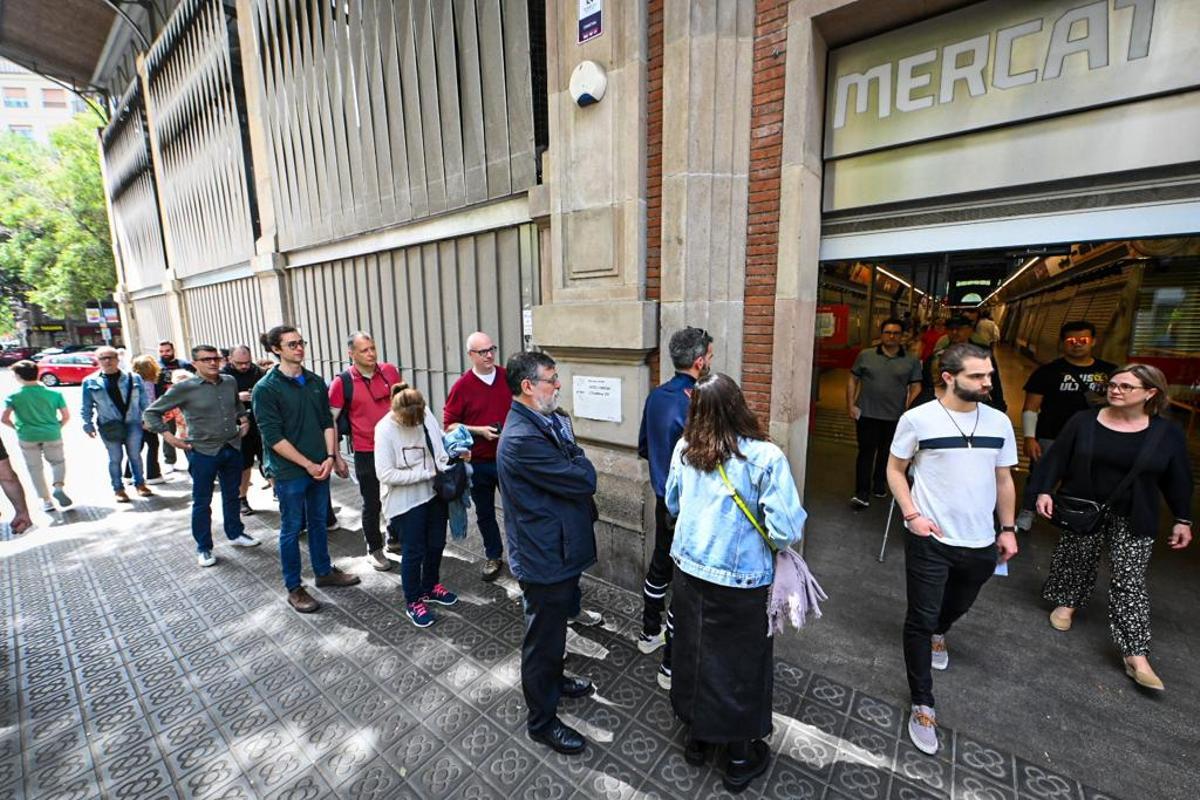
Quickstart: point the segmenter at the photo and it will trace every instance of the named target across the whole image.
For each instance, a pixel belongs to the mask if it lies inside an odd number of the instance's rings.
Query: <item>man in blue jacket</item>
[[[581,752],[586,745],[582,735],[557,718],[559,696],[580,697],[592,693],[591,682],[562,674],[568,618],[576,601],[581,573],[597,561],[591,500],[596,490],[596,471],[579,446],[560,434],[552,420],[561,387],[553,359],[543,353],[521,352],[508,359],[505,375],[513,400],[498,444],[497,463],[510,570],[522,587],[525,625],[521,657],[522,687],[528,710],[527,730],[531,739],[567,755]]]
[[[670,690],[671,666],[669,641],[672,619],[668,613],[666,630],[661,625],[667,590],[673,577],[673,564],[670,555],[674,529],[664,502],[666,480],[673,451],[685,425],[692,390],[697,380],[709,372],[713,356],[712,338],[704,329],[688,327],[673,334],[669,343],[669,352],[676,374],[668,381],[652,391],[645,402],[639,435],[639,456],[648,460],[651,484],[655,494],[655,544],[644,582],[643,630],[637,643],[641,653],[649,654],[666,645],[658,676],[660,687]]]

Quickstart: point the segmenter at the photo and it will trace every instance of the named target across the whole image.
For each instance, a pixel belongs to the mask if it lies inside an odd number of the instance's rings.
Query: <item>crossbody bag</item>
[[[829,599],[812,574],[803,558],[789,547],[779,548],[770,538],[766,530],[729,479],[722,463],[718,465],[718,470],[735,503],[757,531],[774,557],[774,566],[772,582],[769,589],[767,609],[768,637],[784,630],[785,621],[790,621],[794,628],[801,629],[810,613],[816,618],[822,617],[818,602]]]
[[[425,439],[435,466],[436,473],[433,480],[433,486],[436,496],[443,501],[449,502],[459,499],[465,492],[468,486],[468,476],[465,463],[459,459],[452,459],[444,472],[436,469],[437,459],[435,450],[428,430],[423,421],[421,425]]]
[[[1065,532],[1079,535],[1091,535],[1095,533],[1110,510],[1112,503],[1126,491],[1133,481],[1145,468],[1148,457],[1155,449],[1164,427],[1151,425],[1147,435],[1131,468],[1110,495],[1103,503],[1062,493],[1052,493],[1053,510],[1049,522]],[[1094,450],[1094,425],[1100,424],[1097,417],[1085,426],[1080,435],[1079,446],[1082,450],[1086,473],[1091,478],[1091,455]]]

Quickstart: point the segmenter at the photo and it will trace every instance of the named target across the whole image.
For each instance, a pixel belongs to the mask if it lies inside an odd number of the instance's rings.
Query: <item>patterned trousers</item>
[[[1054,551],[1049,575],[1043,588],[1043,598],[1054,605],[1078,609],[1086,606],[1094,587],[1102,548],[1107,547],[1111,569],[1109,593],[1109,620],[1112,639],[1124,656],[1148,655],[1150,639],[1150,605],[1146,582],[1146,573],[1153,545],[1153,537],[1138,537],[1133,535],[1129,519],[1108,514],[1095,534],[1088,536],[1063,533]]]

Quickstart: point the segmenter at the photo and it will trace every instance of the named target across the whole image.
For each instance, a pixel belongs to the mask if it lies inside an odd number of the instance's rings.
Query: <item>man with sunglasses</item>
[[[268,371],[252,391],[252,407],[262,437],[267,471],[274,479],[280,507],[280,560],[289,605],[299,613],[314,613],[321,606],[303,587],[299,540],[300,529],[307,518],[309,558],[319,587],[344,587],[360,583],[360,577],[343,572],[331,564],[325,520],[330,499],[329,479],[332,472],[345,479],[350,473],[336,446],[336,432],[324,379],[303,366],[306,343],[296,328],[280,324],[261,336],[260,342],[278,358],[278,366]]]
[[[371,335],[364,331],[356,331],[347,338],[347,354],[352,363],[349,368],[334,378],[329,387],[329,401],[335,422],[344,414],[347,420],[353,449],[355,474],[362,500],[362,524],[370,565],[378,571],[390,571],[392,563],[386,556],[380,524],[381,507],[380,486],[375,470],[375,427],[391,408],[391,387],[401,382],[399,369],[391,364],[379,362],[376,345]],[[388,543],[388,549],[399,553],[399,543],[393,540]]]
[[[154,401],[142,414],[146,429],[159,433],[176,449],[191,453],[192,499],[191,529],[197,548],[197,560],[200,567],[212,567],[217,561],[212,554],[211,507],[214,480],[219,481],[222,498],[223,527],[230,543],[237,547],[252,547],[260,544],[257,540],[245,534],[239,507],[239,490],[242,468],[241,440],[249,430],[246,408],[238,398],[237,382],[233,377],[221,374],[219,350],[211,345],[197,345],[190,351],[197,376],[172,386],[171,390]],[[176,407],[181,410],[189,433],[184,440],[168,430],[163,416]]]
[[[486,332],[474,332],[466,340],[466,350],[472,367],[457,380],[451,389],[443,409],[443,424],[448,429],[454,425],[464,425],[475,438],[471,452],[472,478],[471,496],[485,550],[485,560],[481,576],[484,581],[495,581],[502,569],[503,545],[495,513],[495,496],[498,484],[497,473],[497,442],[512,402],[505,369],[496,365],[498,349]]]
[[[95,352],[100,369],[83,379],[81,417],[85,433],[92,438],[100,437],[108,451],[110,480],[117,502],[126,503],[132,502],[124,488],[122,473],[122,458],[128,459],[136,491],[144,498],[154,495],[145,483],[141,451],[143,438],[142,413],[148,403],[141,375],[120,369],[117,349],[105,345]]]
[[[1081,320],[1065,323],[1060,330],[1060,341],[1063,355],[1035,370],[1024,386],[1025,398],[1022,414],[1024,446],[1032,466],[1041,459],[1074,413],[1103,405],[1107,383],[1118,365],[1093,357],[1097,328],[1090,322]],[[1033,523],[1036,494],[1030,491],[1027,484],[1016,526],[1022,530],[1029,530]]]

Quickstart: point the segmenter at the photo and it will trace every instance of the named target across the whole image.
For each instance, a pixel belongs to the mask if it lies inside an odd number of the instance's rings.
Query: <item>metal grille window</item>
[[[1131,355],[1156,355],[1176,357],[1200,357],[1200,260],[1177,260],[1169,263],[1147,267],[1142,278],[1132,335]]]
[[[382,228],[524,191],[536,182],[530,24],[528,0],[413,0],[395,3],[370,0],[297,4],[288,0],[250,0],[267,136],[268,164],[281,248],[286,250]]]

